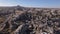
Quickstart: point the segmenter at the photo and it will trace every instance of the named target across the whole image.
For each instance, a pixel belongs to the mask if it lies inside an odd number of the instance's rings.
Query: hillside
[[[31,8],[18,6],[13,6],[15,7],[0,7],[0,34],[60,34],[60,9],[58,8]]]

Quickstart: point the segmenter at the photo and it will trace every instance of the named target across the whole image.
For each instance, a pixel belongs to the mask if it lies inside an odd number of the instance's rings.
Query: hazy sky
[[[0,6],[9,6],[18,5],[31,7],[56,7],[60,8],[60,0],[0,0]]]

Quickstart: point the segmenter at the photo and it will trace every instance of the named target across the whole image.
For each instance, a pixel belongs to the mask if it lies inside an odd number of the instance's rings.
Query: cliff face
[[[0,12],[0,34],[60,34],[60,10],[59,9],[50,9],[49,8],[47,9],[47,8],[23,8],[21,7],[19,8],[17,7],[17,8],[13,8],[12,10],[10,7],[9,9],[1,9],[0,11],[2,12]],[[21,9],[22,8],[22,9]]]

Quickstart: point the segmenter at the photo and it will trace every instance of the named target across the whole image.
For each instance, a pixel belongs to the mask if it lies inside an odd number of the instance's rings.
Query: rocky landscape
[[[18,6],[13,6],[15,7],[0,7],[0,34],[60,34],[60,9],[56,8],[30,8]]]

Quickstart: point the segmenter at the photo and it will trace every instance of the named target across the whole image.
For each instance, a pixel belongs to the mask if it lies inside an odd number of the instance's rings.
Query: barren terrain
[[[15,7],[0,7],[0,34],[60,34],[60,9],[58,8],[31,8],[18,6],[13,6]]]

